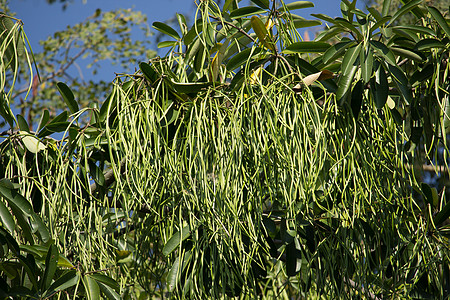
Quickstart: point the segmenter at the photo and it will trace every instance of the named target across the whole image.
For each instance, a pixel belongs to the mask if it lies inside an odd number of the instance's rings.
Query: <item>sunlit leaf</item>
[[[392,17],[390,21],[390,25],[394,23],[397,18],[410,11],[423,2],[421,1],[423,0],[413,0],[403,6],[398,10],[396,12]],[[383,7],[383,11],[384,13],[384,9]]]
[[[271,41],[271,37],[264,24],[257,16],[252,16],[251,20],[251,24],[253,29],[258,37],[258,38],[265,47],[270,50],[274,53],[276,53],[276,47],[272,40]]]
[[[168,35],[178,40],[180,37],[178,33],[178,32],[168,25],[164,23],[160,22],[153,22],[152,27],[163,33]]]

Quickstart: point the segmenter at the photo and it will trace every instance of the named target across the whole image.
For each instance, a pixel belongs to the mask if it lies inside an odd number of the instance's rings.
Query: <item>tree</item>
[[[20,114],[25,117],[28,123],[33,124],[37,123],[44,110],[49,109],[50,116],[55,116],[60,113],[64,106],[57,91],[56,84],[58,80],[66,82],[77,95],[77,99],[81,106],[100,105],[91,99],[103,99],[107,93],[109,84],[104,80],[86,80],[86,71],[90,70],[94,76],[108,62],[118,66],[126,72],[131,72],[130,65],[136,65],[138,61],[153,58],[157,51],[151,50],[149,38],[151,34],[147,24],[147,17],[140,12],[127,9],[104,11],[97,9],[95,13],[84,21],[73,26],[69,26],[64,30],[56,32],[40,43],[43,49],[40,53],[30,53],[39,71],[30,79],[30,72],[25,68],[19,69],[20,75],[19,87],[14,92],[10,99],[14,101],[11,105],[16,109],[20,110]],[[145,38],[141,40],[132,39],[132,33],[140,33]],[[7,2],[2,7],[8,9]],[[32,81],[31,90],[28,83]],[[0,128],[6,125],[0,123]],[[31,97],[27,96],[31,91]],[[114,53],[121,53],[119,56]],[[23,65],[27,65],[24,60]]]
[[[21,130],[6,136],[1,145],[1,217],[4,252],[1,263],[6,293],[13,294],[20,285],[24,294],[42,297],[64,290],[67,295],[118,298],[158,297],[187,298],[263,297],[310,298],[328,295],[338,298],[362,297],[371,299],[420,297],[447,298],[450,292],[448,232],[450,208],[445,189],[439,191],[420,179],[422,165],[439,163],[439,170],[448,174],[447,149],[450,26],[439,10],[412,0],[389,17],[372,8],[365,12],[355,9],[355,2],[342,1],[343,17],[314,16],[331,24],[313,41],[303,42],[296,28],[320,24],[317,20],[305,20],[290,11],[314,5],[306,0],[285,5],[263,0],[254,1],[257,6],[239,7],[239,1],[228,1],[221,7],[211,0],[198,3],[199,18],[189,27],[182,15],[177,15],[179,30],[157,21],[152,26],[169,37],[163,45],[173,48],[167,56],[140,63],[137,73],[117,76],[101,108],[81,108],[66,83],[56,84],[69,110],[54,118],[43,118],[34,135],[23,117],[12,115],[5,101],[0,114]],[[6,61],[18,61],[8,53],[20,39],[12,28],[7,28],[2,49]],[[395,22],[405,14],[413,14],[424,26],[405,25]],[[45,249],[47,261],[27,270],[27,264],[38,256],[37,248]],[[55,252],[66,258],[75,267],[63,273],[64,266],[55,262]],[[19,277],[4,267],[12,263],[21,266]],[[22,279],[37,273],[38,284]],[[63,138],[51,137],[54,132],[63,132]]]

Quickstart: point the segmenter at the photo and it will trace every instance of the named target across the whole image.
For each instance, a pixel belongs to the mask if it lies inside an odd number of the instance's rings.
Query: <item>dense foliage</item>
[[[334,298],[446,298],[450,293],[449,228],[450,202],[445,187],[434,187],[422,177],[425,169],[448,177],[449,77],[450,26],[447,14],[419,0],[406,1],[393,15],[387,15],[390,1],[385,0],[381,11],[371,7],[365,12],[355,8],[356,1],[341,0],[342,17],[334,18],[319,14],[313,16],[330,24],[312,41],[303,41],[297,28],[319,25],[320,21],[304,19],[290,12],[314,5],[306,0],[287,4],[266,0],[252,0],[255,5],[240,7],[238,0],[227,0],[222,7],[209,0],[198,2],[197,19],[191,27],[178,13],[179,30],[157,21],[152,27],[168,36],[159,46],[172,48],[166,56],[139,63],[139,72],[117,76],[100,108],[79,106],[79,96],[62,81],[55,85],[68,109],[54,117],[45,109],[33,132],[23,116],[13,114],[10,105],[20,62],[25,59],[31,72],[32,61],[19,20],[2,15],[1,55],[2,59],[0,114],[10,126],[0,145],[0,294],[2,298],[29,297],[44,299],[56,294],[62,298],[86,297],[90,299],[106,298],[223,298],[236,296],[254,298],[311,298],[328,295]],[[410,24],[398,22],[407,13],[415,20]]]

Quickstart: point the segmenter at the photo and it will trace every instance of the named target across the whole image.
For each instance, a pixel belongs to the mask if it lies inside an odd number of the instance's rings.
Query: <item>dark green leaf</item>
[[[345,29],[339,26],[334,25],[328,29],[324,30],[317,35],[315,41],[321,42],[319,41],[325,41],[329,39],[338,37],[341,33],[346,31]]]
[[[317,20],[309,20],[293,19],[293,23],[295,28],[301,28],[317,26],[322,25],[322,22],[321,22]]]
[[[404,14],[410,11],[417,6],[422,3],[422,0],[413,0],[403,6],[398,10],[396,12],[392,17],[390,21],[390,25],[394,23],[395,20]],[[384,13],[384,9],[383,7],[383,11]]]
[[[252,2],[261,8],[266,9],[270,9],[270,8],[269,4],[270,6],[269,0],[251,0]]]
[[[439,227],[443,222],[449,218],[450,214],[450,201],[448,201],[437,215],[435,216],[434,221],[434,225],[437,227]]]
[[[118,283],[115,280],[108,276],[99,273],[96,273],[89,275],[98,282],[100,282],[110,287],[116,291],[118,292],[120,291],[120,287]]]
[[[382,26],[392,18],[389,16],[385,16],[380,19],[378,20],[377,21],[370,29],[370,33],[372,33],[377,29]]]
[[[258,54],[262,51],[261,50],[260,48],[247,48],[233,56],[227,63],[226,65],[228,70],[232,71],[238,68],[247,62],[247,61],[250,62],[251,57],[254,57],[254,55]]]
[[[348,74],[352,69],[356,63],[357,58],[360,56],[360,50],[362,46],[361,42],[360,44],[359,44],[348,49],[344,56],[341,67],[342,73],[344,76]]]
[[[47,227],[44,223],[39,215],[35,214],[32,217],[32,225],[34,230],[36,230],[40,237],[43,242],[46,243],[50,240],[50,234]]]
[[[114,300],[118,300],[122,299],[116,291],[109,286],[101,282],[97,281],[97,283],[100,289],[107,299]]]
[[[382,60],[386,60],[389,64],[394,65],[396,65],[396,60],[394,54],[389,50],[387,46],[382,43],[378,41],[371,40],[370,43],[373,47],[375,51],[381,59]]]
[[[11,128],[15,127],[14,126],[14,116],[8,103],[6,100],[6,94],[2,91],[0,91],[0,115],[7,121]]]
[[[389,87],[387,77],[384,69],[382,66],[382,64],[378,64],[378,68],[376,70],[375,74],[375,78],[372,79],[371,84],[371,89],[370,89],[372,93],[374,98],[374,102],[377,109],[382,109],[384,106],[387,100],[389,91]]]
[[[15,223],[13,219],[9,210],[1,200],[0,202],[0,220],[3,226],[11,233],[13,233],[15,229]]]
[[[302,260],[301,251],[299,250],[300,246],[300,245],[297,238],[293,238],[295,239],[290,243],[286,245],[286,274],[289,276],[294,276],[301,270]]]
[[[434,39],[422,39],[416,44],[415,49],[416,50],[422,51],[425,50],[429,50],[435,48],[445,48],[445,46],[440,40]]]
[[[74,96],[71,90],[66,84],[62,82],[58,82],[57,85],[58,90],[60,93],[63,99],[69,108],[72,113],[75,113],[79,111],[78,104],[75,100]]]
[[[29,132],[30,130],[30,128],[25,119],[22,115],[18,114],[17,117],[18,125],[20,130],[22,131]]]
[[[363,47],[361,48],[360,53],[360,60],[362,77],[365,83],[369,82],[373,72],[373,52],[370,46],[369,46],[368,50]]]
[[[179,93],[189,94],[193,93],[197,93],[201,91],[206,89],[214,83],[210,82],[196,82],[194,83],[172,83],[175,91]]]
[[[428,6],[427,5],[427,9],[433,18],[439,25],[443,30],[447,36],[449,39],[450,37],[450,27],[446,20],[439,11],[439,10],[434,7]]]
[[[34,213],[31,204],[17,191],[9,180],[4,178],[5,179],[0,179],[0,195],[4,197],[8,202],[10,206],[14,206],[18,209],[27,217],[31,216]]]
[[[391,28],[393,29],[397,29],[406,30],[416,33],[414,34],[422,34],[427,35],[436,36],[436,32],[431,29],[427,27],[412,25],[401,25],[397,26]]]
[[[390,73],[401,93],[405,101],[409,104],[412,102],[412,93],[406,76],[402,70],[399,67],[388,64],[388,69]]]
[[[284,50],[283,49],[283,53],[287,54],[296,53],[321,53],[326,51],[330,46],[328,43],[322,42],[306,41],[302,41],[304,42],[297,42],[290,45]]]
[[[336,44],[331,46],[323,55],[323,60],[325,64],[327,64],[332,61],[339,57],[343,54],[346,49],[354,44],[354,41],[345,41],[336,43]]]
[[[384,0],[383,3],[383,10],[382,8],[381,13],[383,16],[387,16],[391,7],[391,0]]]
[[[410,50],[402,48],[396,47],[392,47],[390,48],[393,53],[399,56],[411,59],[418,62],[421,62],[422,60],[421,56],[420,56],[416,53]]]
[[[44,294],[45,297],[45,295],[49,295],[55,292],[61,291],[69,288],[77,284],[79,280],[80,277],[76,270],[69,270],[57,279],[49,288]]]
[[[49,248],[46,258],[44,275],[42,279],[41,286],[42,290],[46,290],[50,285],[53,279],[55,273],[57,269],[57,264],[59,257],[59,253],[57,248],[56,245],[52,244]]]
[[[416,70],[413,74],[410,79],[410,83],[413,87],[416,83],[421,83],[423,82],[432,76],[434,73],[435,72],[433,64],[428,64],[421,70]]]
[[[248,7],[244,7],[236,9],[231,12],[230,13],[230,18],[234,19],[259,14],[267,12],[263,9],[253,6],[246,6]]]
[[[363,90],[364,86],[362,80],[359,80],[355,85],[352,91],[351,98],[351,107],[353,115],[355,119],[359,119],[358,118],[361,108],[363,96]]]
[[[178,40],[180,37],[176,30],[175,30],[167,24],[159,22],[153,22],[152,26],[159,31],[172,37]]]
[[[159,74],[155,71],[153,67],[147,63],[143,62],[141,62],[140,64],[139,62],[139,67],[145,78],[152,84],[159,79]]]
[[[36,132],[38,132],[48,123],[49,119],[49,112],[46,108],[42,113],[41,118]]]
[[[289,11],[306,8],[314,7],[314,5],[312,2],[308,1],[294,1],[296,2],[289,3],[284,6],[279,8],[278,11],[282,12],[286,9]]]
[[[357,70],[357,65],[352,65],[351,69],[349,70],[347,74],[345,74],[340,78],[337,91],[336,93],[336,97],[338,100],[339,105],[343,105],[346,101],[350,93],[351,87],[353,80],[354,77]]]
[[[172,236],[164,246],[162,253],[166,256],[167,256],[171,253],[177,248],[179,247],[180,243],[189,237],[191,233],[189,227],[190,226],[184,226],[181,231],[175,232]]]

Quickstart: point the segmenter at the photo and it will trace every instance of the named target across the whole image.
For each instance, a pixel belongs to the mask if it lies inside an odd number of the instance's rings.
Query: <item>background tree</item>
[[[450,208],[445,189],[438,191],[420,180],[420,166],[440,159],[443,170],[448,171],[446,133],[448,128],[449,52],[450,26],[440,11],[419,1],[410,1],[389,17],[372,8],[367,13],[354,8],[355,2],[342,1],[342,18],[314,15],[332,24],[313,41],[303,42],[297,28],[320,24],[317,20],[306,20],[290,12],[313,5],[305,0],[285,5],[263,0],[254,1],[256,5],[240,7],[239,1],[226,1],[221,8],[213,1],[198,2],[198,19],[189,27],[183,15],[176,15],[180,30],[156,21],[152,27],[168,36],[162,45],[173,48],[168,55],[139,63],[139,72],[117,76],[101,108],[80,107],[71,89],[63,82],[56,85],[68,109],[54,118],[44,112],[35,134],[27,131],[29,126],[24,118],[12,115],[7,101],[2,102],[0,113],[17,131],[10,132],[1,144],[1,200],[2,283],[4,297],[20,295],[44,298],[54,293],[73,299],[74,294],[95,298],[102,294],[110,298],[166,297],[219,298],[238,296],[253,298],[312,297],[329,294],[337,298],[365,297],[371,299],[419,297],[444,298],[450,294],[448,231]],[[20,26],[3,29],[2,65],[17,76],[16,55],[21,34]],[[423,26],[404,25],[396,21],[406,14],[414,14]],[[72,264],[67,266],[54,259],[60,255]],[[56,132],[64,134],[57,141],[52,134]],[[12,96],[3,88],[4,100]]]

